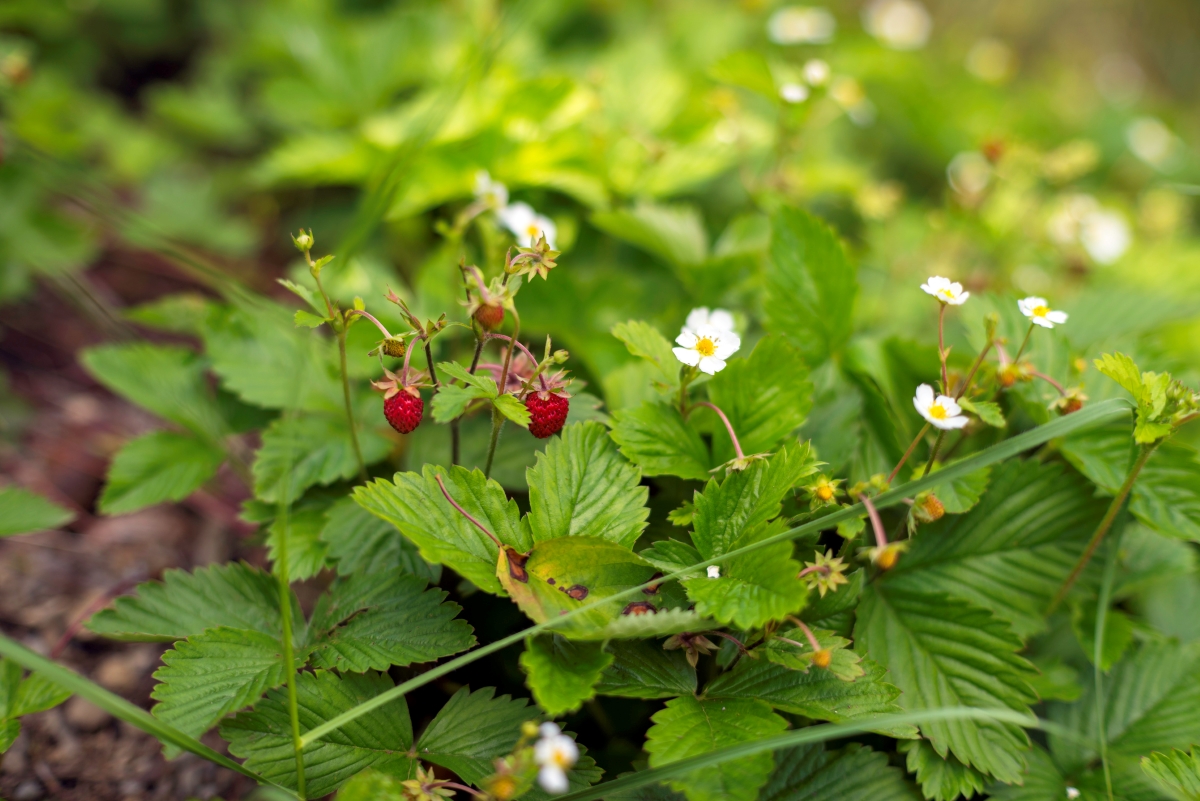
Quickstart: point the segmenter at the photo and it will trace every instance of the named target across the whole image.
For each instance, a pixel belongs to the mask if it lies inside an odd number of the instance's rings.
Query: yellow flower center
[[[570,760],[568,755],[563,749],[556,749],[551,753],[550,760],[552,763],[560,768],[569,769],[573,764]]]
[[[1033,307],[1032,312],[1033,316],[1038,317],[1045,317],[1050,311],[1050,307],[1043,305]]]
[[[715,344],[710,338],[700,338],[695,345],[694,348],[702,357],[712,357],[715,353]]]
[[[540,230],[538,226],[532,223],[527,226],[527,234],[531,237],[536,237],[540,234]]]
[[[939,291],[940,294],[948,300],[954,300],[954,295],[951,289],[947,288],[944,288]]]
[[[929,407],[928,412],[931,417],[940,420],[945,420],[948,416],[947,411],[944,406],[938,403],[935,403]]]
[[[832,499],[834,495],[833,487],[827,484],[822,484],[816,489],[816,494],[819,499],[823,501],[828,501]]]

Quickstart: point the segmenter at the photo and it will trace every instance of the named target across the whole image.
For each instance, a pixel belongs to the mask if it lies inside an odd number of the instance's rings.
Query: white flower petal
[[[692,310],[687,317],[684,326],[684,330],[689,330],[694,331],[703,326],[710,325],[711,316],[712,316],[708,307],[699,307]]]
[[[735,323],[733,315],[729,311],[722,309],[713,309],[708,317],[708,324],[713,327],[722,331],[732,333],[734,332]]]
[[[943,430],[954,430],[964,428],[969,422],[969,418],[961,415],[956,417],[951,417],[941,420],[931,420],[934,426]]]
[[[1046,318],[1051,322],[1055,324],[1064,324],[1068,318],[1068,314],[1064,312],[1055,310],[1056,311],[1051,311],[1046,314]]]
[[[1032,316],[1030,321],[1034,324],[1049,329],[1054,329],[1054,324],[1045,317]]]
[[[697,351],[690,349],[676,347],[672,349],[674,354],[679,361],[688,366],[697,366],[701,360],[701,356]]]
[[[697,343],[699,338],[696,333],[692,330],[684,328],[675,340],[677,344],[685,348],[694,348]]]
[[[714,356],[719,359],[727,359],[739,350],[740,346],[740,338],[733,334],[727,333],[715,342]]]
[[[713,579],[720,578],[720,567],[716,565],[712,565],[707,568],[707,578]]]
[[[539,728],[539,731],[542,737],[547,739],[556,737],[561,734],[561,729],[556,723],[548,721],[547,722],[543,722]]]
[[[961,407],[954,399],[944,395],[939,395],[936,399],[935,403],[942,406],[950,418],[961,414]]]
[[[929,384],[922,384],[916,389],[915,402],[919,404],[918,408],[923,407],[927,408],[933,404],[935,396],[933,389]]]
[[[569,784],[566,773],[556,765],[548,764],[542,766],[539,771],[538,778],[539,783],[543,790],[549,793],[565,793],[569,788]]]
[[[698,366],[701,371],[709,375],[714,375],[718,372],[724,369],[726,365],[725,361],[714,356],[715,357],[704,357],[699,360]]]

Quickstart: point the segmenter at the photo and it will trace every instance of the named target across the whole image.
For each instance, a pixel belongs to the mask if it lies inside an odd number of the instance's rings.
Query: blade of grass
[[[1123,534],[1127,511],[1121,515],[1114,532],[1108,543],[1108,552],[1100,591],[1097,603],[1094,637],[1093,657],[1095,694],[1094,698],[1098,737],[1098,749],[1104,775],[1108,801],[1114,801],[1112,779],[1108,756],[1105,712],[1107,707],[1106,695],[1104,691],[1102,662],[1106,625],[1118,558],[1120,542]]]
[[[10,659],[31,671],[36,671],[61,687],[83,698],[116,717],[154,736],[161,741],[187,751],[254,780],[269,785],[283,792],[287,791],[268,781],[229,758],[155,717],[145,710],[112,693],[72,670],[34,652],[7,637],[0,635],[0,656]],[[288,797],[296,797],[288,791]]]
[[[875,508],[886,508],[929,488],[945,483],[1038,446],[1052,439],[1129,416],[1133,408],[1132,402],[1113,398],[1016,436],[938,471],[881,494],[874,499]],[[588,612],[593,603],[587,603],[559,617],[533,626],[435,667],[309,730],[302,738],[302,745],[307,746],[359,717],[465,665]],[[652,585],[676,579],[720,562],[749,553],[772,544],[836,526],[839,522],[860,516],[866,511],[860,503],[754,543],[613,595],[598,602],[609,604],[640,597],[642,590]]]

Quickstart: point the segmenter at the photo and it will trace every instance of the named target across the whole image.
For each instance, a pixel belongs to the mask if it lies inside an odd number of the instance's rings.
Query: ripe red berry
[[[493,305],[483,304],[478,307],[474,313],[474,317],[479,324],[486,330],[493,331],[497,330],[503,322],[505,314],[504,308],[499,305]]]
[[[416,429],[420,423],[423,415],[424,401],[419,397],[402,390],[384,401],[384,413],[387,420],[392,427],[400,433],[407,434]]]
[[[569,396],[544,392],[530,394],[525,400],[525,405],[531,416],[529,430],[536,438],[547,438],[561,430],[566,422],[569,410]]]

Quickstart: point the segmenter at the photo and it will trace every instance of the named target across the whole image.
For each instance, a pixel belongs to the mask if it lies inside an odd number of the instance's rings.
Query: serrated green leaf
[[[532,536],[522,525],[516,503],[505,495],[503,488],[494,480],[486,480],[481,470],[469,471],[459,465],[449,470],[426,464],[422,473],[397,473],[392,482],[382,478],[354,489],[353,498],[366,509],[395,526],[420,549],[421,555],[430,562],[447,565],[485,591],[498,595],[502,589],[496,577],[497,547],[491,540],[450,505],[437,484],[436,477],[442,475],[447,490],[458,504],[503,543],[524,554],[533,548]]]
[[[1121,353],[1103,354],[1101,358],[1093,361],[1099,372],[1115,381],[1130,393],[1136,401],[1141,398],[1143,393],[1142,373],[1132,359],[1126,355]]]
[[[654,724],[647,733],[645,748],[650,755],[650,767],[659,767],[679,760],[780,733],[788,727],[786,721],[771,711],[771,707],[762,701],[744,698],[704,699],[685,696],[667,702],[666,707],[651,718]],[[760,788],[766,783],[773,767],[772,754],[765,752],[727,761],[683,776],[669,782],[673,788],[685,793],[689,801],[754,801]]]
[[[520,735],[521,723],[538,718],[538,712],[523,699],[514,699],[505,694],[494,698],[495,689],[488,686],[472,693],[468,687],[462,687],[454,694],[420,736],[415,749],[419,758],[452,770],[468,783],[475,784],[494,771],[492,761],[511,752]]]
[[[98,346],[84,351],[80,359],[88,372],[107,388],[163,418],[180,425],[210,440],[217,439],[225,433],[225,424],[206,383],[204,363],[195,353],[185,348],[145,343],[131,343]]]
[[[75,518],[75,513],[61,507],[39,495],[17,487],[0,488],[0,537],[29,533],[61,527]]]
[[[520,656],[520,664],[527,677],[527,683],[537,704],[552,718],[575,710],[596,694],[596,686],[604,670],[612,664],[613,656],[605,652],[603,643],[570,641],[559,635],[547,634],[525,639],[526,650]]]
[[[648,488],[640,486],[640,472],[619,455],[604,426],[592,422],[565,426],[560,437],[549,441],[545,451],[538,454],[537,463],[527,471],[530,500],[529,522],[535,542],[570,536],[585,536],[603,539],[631,548],[645,527],[649,512],[645,505],[648,497]]]
[[[1186,801],[1200,801],[1200,757],[1194,746],[1188,753],[1175,748],[1169,753],[1155,752],[1141,759],[1141,765],[1144,772],[1159,783],[1164,788]]]
[[[295,327],[303,327],[311,329],[317,328],[328,322],[328,318],[323,316],[319,316],[303,310],[296,310],[293,318]]]
[[[759,795],[759,801],[849,801],[856,799],[875,801],[919,801],[920,797],[905,779],[901,771],[888,765],[887,756],[853,742],[842,750],[827,750],[820,744],[797,746],[776,752],[776,767],[770,779]]]
[[[798,611],[804,606],[807,596],[807,586],[796,578],[801,565],[791,557],[793,550],[791,542],[779,542],[718,564],[721,575],[717,578],[701,577],[686,579],[682,583],[699,614],[745,629],[758,627],[771,620],[779,620]],[[776,534],[783,529],[783,521],[762,531],[763,536]],[[737,547],[749,544],[748,540],[738,540],[733,544]]]
[[[368,573],[340,579],[318,602],[309,625],[313,665],[358,673],[431,661],[468,649],[475,644],[472,626],[455,618],[462,607],[444,601],[448,594],[440,589],[425,589],[426,581],[418,576],[383,573]]]
[[[253,467],[256,497],[266,502],[293,502],[313,485],[328,485],[336,481],[354,477],[359,471],[344,411],[340,414],[318,414],[304,413],[275,419],[262,433],[262,446],[257,453]],[[359,442],[364,460],[368,465],[383,459],[392,448],[389,440],[359,422]],[[287,487],[286,497],[282,497],[285,483]]]
[[[988,487],[991,475],[991,467],[986,467],[972,473],[958,477],[934,488],[933,492],[942,504],[945,512],[951,514],[963,514],[971,510],[979,501]]]
[[[1086,484],[1052,464],[1013,460],[996,468],[990,488],[977,507],[964,516],[949,517],[923,528],[910,549],[879,583],[909,591],[944,592],[969,601],[1012,625],[1016,634],[1027,635],[1044,629],[1044,610],[1069,573],[1103,513]]]
[[[503,394],[493,399],[492,403],[503,416],[509,420],[524,428],[528,428],[531,420],[531,413],[524,403],[511,394]]]
[[[433,397],[431,405],[431,414],[436,423],[446,423],[462,415],[471,402],[478,399],[494,397],[494,393],[490,393],[475,386],[462,386],[451,384],[444,384]]]
[[[314,295],[308,287],[297,283],[287,279],[276,279],[278,283],[306,302],[315,313],[323,317],[328,312],[318,304]]]
[[[364,769],[373,767],[391,775],[407,778],[415,771],[416,761],[407,754],[412,745],[412,731],[406,702],[400,698],[368,713],[306,748],[303,755],[307,794],[314,799],[335,791],[343,782]],[[244,764],[264,777],[292,790],[297,786],[296,767],[286,693],[274,689],[251,710],[221,722],[221,735],[229,744],[230,753],[245,759]],[[330,671],[298,674],[296,684],[301,733],[391,688],[393,682],[384,674],[351,674],[340,677]]]
[[[328,566],[328,546],[320,537],[325,524],[325,514],[322,508],[295,508],[287,517],[287,553],[288,575],[292,581],[304,580],[312,577]],[[281,562],[281,533],[283,529],[283,518],[276,518],[270,525],[266,543],[270,560],[274,563]]]
[[[647,401],[634,408],[614,411],[613,416],[614,425],[611,436],[625,457],[639,467],[645,476],[672,475],[687,479],[706,479],[710,477],[708,450],[695,429],[687,425],[676,408]]]
[[[770,255],[767,265],[764,311],[769,329],[786,337],[797,345],[810,365],[818,365],[847,343],[853,328],[853,310],[858,288],[855,272],[834,232],[823,222],[806,212],[795,208],[783,207],[773,216]]]
[[[613,662],[605,668],[595,689],[598,694],[624,697],[654,699],[694,694],[697,686],[696,671],[687,661],[685,653],[681,650],[664,651],[660,643],[648,641],[611,641],[607,647],[613,658]]]
[[[335,562],[338,573],[343,576],[379,572],[405,572],[424,578],[434,585],[439,581],[442,573],[440,565],[431,565],[421,557],[416,546],[401,534],[391,523],[376,517],[354,501],[353,497],[346,497],[330,507],[326,514],[327,521],[319,537],[328,545],[328,558]]]
[[[16,740],[20,734],[21,728],[20,720],[0,718],[0,754],[6,752]]]
[[[1079,790],[1081,776],[1068,781],[1061,773],[1048,753],[1040,746],[1035,743],[1028,756],[1028,767],[1023,779],[1023,783],[1018,785],[1009,785],[993,782],[987,788],[988,797],[994,801],[1060,801],[1067,797],[1067,787],[1072,786]],[[1103,780],[1095,788],[1099,793],[1104,793]]]
[[[707,384],[709,399],[727,415],[745,454],[774,452],[778,445],[803,424],[812,405],[812,385],[808,378],[808,369],[798,351],[780,336],[767,336],[760,340],[747,359],[734,359]],[[735,457],[731,441],[718,426],[713,439],[713,458],[716,463],[723,463]],[[703,408],[693,413],[704,413]]]
[[[255,631],[277,637],[282,630],[277,582],[270,574],[240,562],[202,568],[191,573],[180,570],[166,570],[161,581],[151,581],[138,585],[135,597],[119,597],[110,609],[103,610],[92,617],[86,625],[94,633],[117,640],[170,642],[199,634],[207,629],[221,627]],[[293,620],[302,621],[298,603],[293,597]]]
[[[650,547],[640,552],[640,556],[666,573],[672,573],[680,571],[700,562],[704,561],[704,557],[692,545],[672,539],[658,540]]]
[[[13,697],[8,714],[15,718],[48,710],[62,704],[71,697],[71,692],[48,679],[40,673],[33,672],[20,682]]]
[[[536,543],[524,565],[524,578],[510,570],[506,555],[502,553],[496,571],[499,580],[509,595],[534,622],[540,623],[586,605],[589,611],[555,630],[564,635],[578,639],[607,639],[606,626],[623,615],[651,615],[654,608],[651,599],[630,603],[622,601],[612,604],[602,603],[603,599],[648,582],[655,573],[654,567],[628,550],[611,542],[590,537],[567,537]]]
[[[955,801],[961,797],[968,799],[982,793],[988,781],[985,775],[963,764],[952,755],[940,756],[927,740],[905,740],[898,744],[898,750],[906,755],[906,766],[908,771],[915,775],[921,787],[923,797],[931,801]]]
[[[112,515],[128,513],[166,501],[176,501],[185,498],[211,478],[226,458],[224,451],[193,436],[161,430],[127,442],[113,459],[99,504],[101,513]]]
[[[359,773],[343,785],[336,797],[337,801],[404,801],[406,790],[403,784],[404,780],[373,769],[368,769]]]
[[[852,682],[843,681],[828,671],[812,669],[806,673],[791,670],[765,660],[741,659],[732,670],[718,677],[705,688],[706,698],[758,698],[779,710],[820,720],[841,723],[902,711],[895,701],[900,695],[900,689],[883,681],[886,670],[868,658],[861,662],[865,674]],[[905,738],[916,736],[916,729],[909,724],[881,731],[891,736]]]
[[[651,367],[651,379],[657,389],[665,396],[672,396],[677,392],[680,380],[680,363],[674,355],[671,342],[655,327],[643,321],[632,320],[614,325],[611,334],[624,343],[630,354],[646,360]]]
[[[755,656],[791,669],[805,672],[812,670],[826,670],[843,681],[851,682],[864,675],[866,670],[861,666],[862,657],[850,649],[850,641],[829,630],[817,629],[811,630],[821,648],[831,650],[831,663],[825,668],[814,667],[811,660],[813,650],[802,631],[796,627],[785,627],[776,631],[772,637],[751,652]],[[783,642],[783,637],[793,642]],[[801,643],[799,649],[794,643]]]
[[[463,382],[465,386],[479,390],[482,394],[477,396],[493,398],[499,394],[495,380],[486,374],[473,374],[466,368],[456,362],[440,362],[437,366],[439,373]]]
[[[151,695],[158,702],[152,711],[157,717],[189,735],[199,737],[227,714],[252,705],[268,690],[281,685],[285,680],[283,647],[278,637],[253,631],[224,628],[214,628],[176,643],[174,649],[163,654],[163,666],[153,674],[158,683]],[[297,664],[303,664],[303,655],[298,653]]]
[[[1026,679],[1033,674],[1032,666],[1016,653],[1023,646],[1006,623],[981,607],[923,587],[898,587],[887,581],[877,581],[864,588],[855,629],[856,645],[889,669],[889,677],[903,692],[900,701],[906,710],[960,706],[1007,709],[1028,715],[1034,695]],[[931,722],[920,728],[939,754],[952,753],[962,762],[1006,782],[1018,782],[1024,770],[1028,739],[1019,726],[986,720]]]

